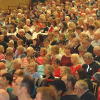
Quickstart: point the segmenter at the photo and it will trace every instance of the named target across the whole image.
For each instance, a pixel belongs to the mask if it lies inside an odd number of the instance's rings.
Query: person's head
[[[93,61],[93,57],[91,53],[88,52],[84,54],[83,57],[84,60],[86,64],[91,64]]]
[[[79,71],[78,69],[75,75],[75,76],[77,80],[81,79],[85,79],[86,77],[86,73],[83,69],[79,69]]]
[[[95,46],[93,49],[93,51],[96,56],[100,56],[100,46]]]
[[[37,89],[37,92],[35,100],[57,100],[57,95],[56,91],[53,87],[49,86],[51,87],[41,87]]]
[[[80,36],[81,41],[86,40],[84,39],[89,39],[88,33],[87,35],[85,32],[81,32],[79,36]]]
[[[96,20],[94,24],[97,29],[100,28],[100,24],[99,20]]]
[[[0,100],[10,100],[9,94],[8,94],[6,90],[2,89],[0,89]]]
[[[3,53],[4,52],[4,48],[1,44],[0,46],[0,53]]]
[[[15,70],[22,68],[21,67],[22,62],[21,59],[18,58],[13,61],[13,65]]]
[[[48,47],[50,43],[50,40],[47,39],[43,42],[44,46],[44,47]]]
[[[60,73],[62,77],[66,75],[70,74],[70,68],[65,66],[62,66],[60,69]]]
[[[79,45],[80,44],[80,40],[78,38],[74,38],[71,43],[71,47],[75,47]]]
[[[27,96],[31,98],[32,97],[34,96],[35,90],[34,83],[33,79],[32,79],[28,76],[24,76],[26,77],[18,77],[15,81],[13,85],[14,91],[13,91],[16,96],[20,97],[24,95],[26,95],[26,98]]]
[[[13,76],[13,80],[14,82],[17,78],[21,77],[19,78],[22,78],[24,77],[24,71],[20,69],[18,69],[14,72]]]
[[[68,25],[68,29],[73,30],[76,28],[76,24],[73,22],[69,22]]]
[[[64,81],[66,86],[67,91],[72,90],[73,91],[74,90],[74,86],[76,82],[76,80],[74,76],[70,75],[68,75]]]
[[[35,89],[34,80],[30,78],[32,77],[26,76],[25,76],[21,82],[20,85],[19,93],[21,94],[19,94],[21,97],[22,94],[20,93],[23,93],[30,96],[30,97],[34,97],[35,95]]]
[[[26,19],[26,25],[28,25],[29,26],[31,22],[30,19]]]
[[[34,45],[34,47],[37,43],[37,39],[33,39],[32,41],[32,45]]]
[[[95,20],[94,19],[93,17],[88,17],[88,20],[87,21],[89,25],[93,25]]]
[[[86,48],[82,47],[84,46],[80,46],[78,47],[79,55],[83,56],[86,52],[87,51]]]
[[[100,72],[96,72],[93,76],[93,77],[95,80],[96,81],[99,83],[100,83]]]
[[[73,64],[74,65],[80,64],[80,59],[78,54],[71,54],[71,61]]]
[[[13,80],[13,76],[9,73],[6,73],[2,75],[2,77],[4,81],[5,83],[6,81],[6,83],[11,85]]]
[[[12,86],[13,88],[13,94],[17,96],[21,95],[22,94],[20,90],[20,86],[23,79],[23,77],[17,77],[14,81]]]
[[[33,74],[35,72],[37,72],[37,68],[38,64],[36,63],[31,62],[28,66],[28,71],[32,73]]]
[[[88,28],[89,31],[92,32],[95,30],[95,26],[91,25],[89,25]]]
[[[76,27],[76,31],[79,35],[79,33],[83,32],[83,28],[79,26]]]
[[[12,47],[8,47],[6,50],[6,53],[12,53],[13,55],[13,51],[14,51]]]
[[[57,46],[52,46],[51,51],[51,53],[57,55],[55,54],[59,54],[59,47]]]
[[[71,50],[69,49],[71,49],[69,45],[65,47],[64,50],[65,54],[67,55],[71,54]]]
[[[23,40],[19,39],[18,38],[17,44],[18,46],[21,45],[23,46],[24,44]]]
[[[88,90],[88,85],[86,81],[82,80],[78,80],[75,85],[75,91],[76,95],[80,97],[82,95]]]
[[[60,65],[60,60],[58,59],[57,58],[53,64],[52,63],[53,68],[58,68]],[[47,60],[47,57],[46,58]]]
[[[57,93],[58,96],[62,96],[62,94],[66,91],[66,87],[65,83],[61,80],[59,79],[55,79],[55,80],[48,83],[49,86],[52,86],[56,89]]]
[[[71,34],[69,31],[68,36],[68,40],[72,40],[76,37],[75,33],[71,32]],[[70,31],[71,31],[71,30],[70,29]]]
[[[88,48],[89,47],[91,43],[91,39],[89,38],[83,38],[81,42],[83,47]]]
[[[0,41],[3,41],[4,39],[4,35],[0,35]]]
[[[25,34],[25,30],[24,29],[20,29],[18,33],[20,36],[24,36]]]
[[[13,53],[9,52],[7,52],[6,55],[6,60],[13,61]]]
[[[14,41],[12,40],[11,40],[8,42],[8,47],[12,47],[13,49],[14,45]]]
[[[78,25],[81,26],[84,24],[84,18],[82,17],[80,17],[78,21]]]
[[[95,40],[99,40],[100,38],[100,28],[98,29],[94,32],[94,38]]]
[[[34,49],[32,47],[28,47],[26,51],[27,52],[27,56],[32,56],[34,52]]]
[[[18,55],[25,53],[24,52],[24,47],[20,45],[20,46],[17,47],[17,51]]]
[[[65,16],[65,20],[67,24],[70,20],[70,17],[69,16]]]
[[[5,69],[6,68],[5,63],[1,62],[0,63],[0,70]]]
[[[47,52],[46,48],[41,48],[40,50],[40,54],[41,56],[45,56],[47,53]]]
[[[53,67],[50,65],[49,64],[45,65],[45,67],[44,72],[46,76],[48,76],[53,75],[53,71],[54,71]]]

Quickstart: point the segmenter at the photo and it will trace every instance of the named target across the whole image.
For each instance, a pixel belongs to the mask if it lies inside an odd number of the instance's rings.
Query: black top
[[[92,62],[92,63],[88,65],[89,64],[83,64],[82,67],[86,73],[87,77],[87,78],[91,78],[92,75],[98,71],[99,68],[100,70],[100,65],[98,63],[94,62]]]
[[[64,95],[66,96],[62,96],[61,99],[62,100],[81,100],[75,95]]]
[[[96,100],[96,97],[90,92],[88,91],[84,93],[80,98],[82,100]]]
[[[96,56],[95,55],[94,60],[100,63],[100,56]]]

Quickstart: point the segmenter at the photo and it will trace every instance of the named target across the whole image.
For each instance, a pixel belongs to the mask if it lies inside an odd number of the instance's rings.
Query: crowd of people
[[[100,0],[44,0],[41,2],[38,0],[31,4],[29,8],[21,8],[4,10],[0,10],[0,100],[100,100]]]

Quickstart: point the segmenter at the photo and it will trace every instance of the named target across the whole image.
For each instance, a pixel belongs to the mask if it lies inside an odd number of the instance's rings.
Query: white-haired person
[[[93,47],[96,46],[100,46],[100,28],[98,29],[94,32],[94,39],[91,43]]]
[[[82,66],[82,67],[86,73],[87,77],[88,78],[92,78],[93,74],[94,74],[99,71],[100,71],[100,65],[96,62],[95,61],[91,53],[88,52],[84,54],[83,58],[85,62]]]
[[[94,55],[94,60],[100,64],[100,46],[94,46],[93,51],[93,52],[95,56]]]

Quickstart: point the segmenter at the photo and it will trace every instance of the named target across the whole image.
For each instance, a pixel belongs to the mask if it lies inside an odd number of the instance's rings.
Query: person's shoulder
[[[92,93],[89,91],[88,91],[84,94],[83,95],[81,98],[81,99],[86,100],[96,100],[96,98],[93,93]]]
[[[81,100],[77,97],[79,96],[73,95],[64,95],[66,96],[62,96],[61,99],[62,100]]]

